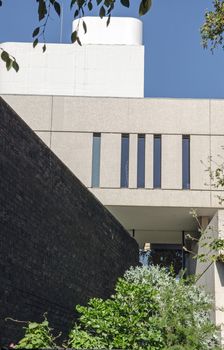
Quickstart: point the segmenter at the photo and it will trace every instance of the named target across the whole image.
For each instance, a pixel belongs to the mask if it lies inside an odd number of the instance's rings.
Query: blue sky
[[[151,12],[142,18],[144,25],[145,65],[145,97],[214,98],[224,98],[224,51],[220,48],[212,55],[210,51],[202,48],[200,41],[200,27],[203,22],[204,12],[206,8],[211,8],[211,0],[154,0]],[[37,25],[36,0],[3,0],[3,5],[0,9],[0,41],[32,41],[32,31]],[[69,10],[69,0],[64,1],[63,42],[69,42],[70,38],[72,18],[72,14]],[[47,42],[58,42],[60,37],[60,25],[59,20],[56,15],[50,20],[47,35]],[[118,5],[114,13],[117,16],[138,16],[138,6],[139,0],[132,0],[132,4],[130,10]]]

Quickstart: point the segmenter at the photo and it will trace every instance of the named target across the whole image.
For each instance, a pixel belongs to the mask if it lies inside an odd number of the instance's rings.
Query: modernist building
[[[20,70],[18,74],[3,71],[0,82],[0,93],[4,98],[35,131],[39,136],[113,214],[136,239],[141,248],[148,247],[152,249],[155,261],[167,259],[167,252],[186,266],[190,272],[204,272],[199,282],[214,294],[217,307],[224,304],[223,269],[222,264],[199,263],[193,264],[190,255],[181,252],[188,233],[198,234],[198,222],[189,214],[192,208],[196,209],[202,224],[216,235],[224,234],[224,221],[222,207],[217,196],[219,192],[213,187],[207,168],[216,166],[224,144],[224,100],[152,98],[143,98],[144,82],[144,47],[142,43],[142,25],[139,20],[128,18],[112,18],[111,24],[107,29],[104,20],[93,18],[86,18],[88,29],[86,36],[80,33],[82,45],[49,44],[46,53],[42,55],[41,48],[33,50],[30,44],[20,43],[7,43],[2,45],[16,57],[20,64]],[[214,317],[217,323],[221,323],[224,318],[220,311],[214,311]]]

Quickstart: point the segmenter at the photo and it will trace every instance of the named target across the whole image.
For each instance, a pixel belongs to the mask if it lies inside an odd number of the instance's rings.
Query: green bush
[[[204,291],[192,284],[182,278],[178,280],[165,270],[157,267],[146,268],[146,267],[132,268],[124,274],[124,278],[119,279],[115,289],[115,293],[109,300],[95,299],[91,299],[86,307],[78,306],[77,309],[81,315],[79,321],[79,325],[74,327],[69,336],[68,346],[77,349],[103,348],[108,349],[141,349],[160,350],[204,350],[215,349],[218,343],[217,330],[213,323],[210,321],[209,316],[212,306],[212,300]]]
[[[218,331],[209,318],[212,307],[212,299],[202,290],[189,281],[182,278],[178,280],[164,269],[157,267],[136,267],[127,271],[124,276],[118,280],[115,290],[115,294],[108,300],[96,298],[91,299],[86,307],[82,306],[76,306],[81,316],[70,332],[68,341],[63,346],[76,349],[103,349],[174,350],[213,350],[218,349]],[[55,341],[52,335],[47,320],[40,324],[29,322],[24,338],[18,343],[17,348],[56,348]]]
[[[51,328],[49,328],[49,324],[46,317],[42,323],[30,322],[28,324],[26,328],[25,326],[25,334],[24,338],[20,340],[18,344],[16,345],[16,349],[31,349],[52,348],[56,348],[56,345],[54,341],[54,338],[51,333]]]

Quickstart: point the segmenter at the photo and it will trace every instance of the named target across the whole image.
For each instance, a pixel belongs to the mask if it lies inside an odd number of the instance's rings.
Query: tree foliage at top
[[[79,26],[81,22],[85,32],[87,31],[87,26],[84,20],[82,19],[85,15],[85,11],[88,10],[89,13],[96,8],[98,8],[98,14],[100,18],[107,17],[107,25],[109,25],[112,12],[118,3],[127,8],[131,7],[130,6],[130,0],[70,0],[70,10],[73,11],[74,19],[81,19],[78,23],[77,27],[74,31],[71,36],[71,42],[73,43],[77,42],[81,46],[81,42],[79,38]],[[33,38],[33,47],[36,47],[40,40],[44,43],[42,47],[44,53],[46,50],[46,39],[45,34],[49,19],[52,13],[56,13],[60,18],[61,14],[61,5],[59,1],[55,0],[34,0],[37,4],[37,13],[39,24],[34,30],[32,34]],[[2,48],[0,46],[1,55],[1,59],[5,62],[7,70],[13,69],[18,73],[19,67],[16,58],[11,55]],[[151,6],[151,0],[139,0],[139,15],[141,16],[146,14],[149,10]],[[0,7],[2,7],[7,0],[0,0]]]
[[[212,51],[217,47],[220,46],[224,49],[223,37],[224,29],[224,1],[222,0],[214,0],[213,3],[214,7],[214,11],[206,11],[205,16],[205,21],[201,28],[201,32],[202,42],[204,48],[208,48],[209,44]]]

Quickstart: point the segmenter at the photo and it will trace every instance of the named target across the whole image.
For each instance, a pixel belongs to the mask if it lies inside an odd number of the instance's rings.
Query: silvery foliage
[[[137,284],[148,284],[155,287],[158,291],[157,295],[157,299],[160,305],[160,309],[165,311],[167,308],[167,304],[169,304],[169,309],[174,311],[178,313],[180,302],[182,306],[180,312],[186,307],[186,309],[189,314],[189,318],[186,317],[186,326],[192,322],[197,325],[195,331],[200,332],[200,329],[203,329],[206,324],[211,325],[210,318],[214,303],[212,296],[205,292],[205,290],[191,282],[183,279],[182,277],[176,278],[164,268],[161,268],[157,266],[144,266],[135,268],[131,267],[125,274],[123,278],[130,283]],[[214,332],[206,333],[202,330],[201,335],[201,342],[202,340],[204,350],[213,349],[219,341],[218,330],[214,328]]]

